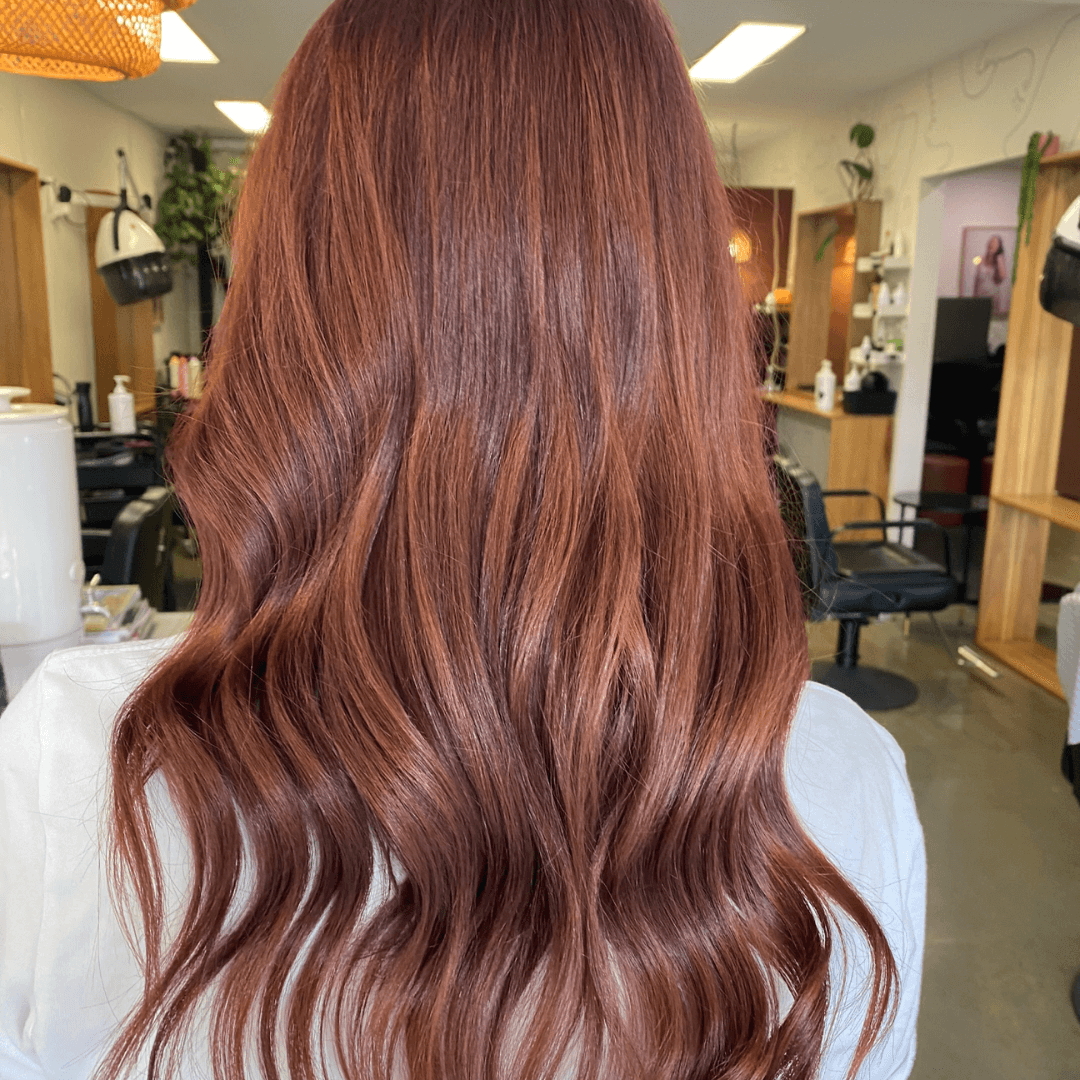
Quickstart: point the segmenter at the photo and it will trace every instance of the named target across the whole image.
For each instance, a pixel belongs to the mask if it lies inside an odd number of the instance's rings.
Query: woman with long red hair
[[[4,817],[0,826],[0,1072],[5,1077],[416,1080],[755,1080],[907,1076],[913,1057],[922,945],[923,847],[901,754],[888,735],[843,696],[809,684],[799,590],[768,475],[762,419],[735,269],[726,248],[731,224],[707,132],[671,31],[655,0],[336,0],[310,32],[282,81],[271,126],[253,156],[234,227],[235,276],[212,344],[207,391],[170,452],[176,488],[199,537],[205,577],[192,627],[180,640],[54,654],[0,720]]]

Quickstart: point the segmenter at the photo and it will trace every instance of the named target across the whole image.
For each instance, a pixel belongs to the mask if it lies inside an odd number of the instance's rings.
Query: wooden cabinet
[[[1044,567],[1051,523],[1080,533],[1080,503],[1057,494],[1055,487],[1075,334],[1073,326],[1043,311],[1037,296],[1043,264],[1055,227],[1069,204],[1080,194],[1080,152],[1044,159],[1039,171],[1030,244],[1019,244],[1001,393],[976,642],[984,650],[1057,695],[1064,696],[1057,677],[1055,653],[1035,640]]]
[[[786,391],[765,396],[766,401],[777,406],[776,429],[780,444],[791,452],[818,480],[823,489],[866,489],[879,496],[888,507],[891,453],[892,417],[848,414],[839,407],[826,414],[816,410],[811,394]],[[847,522],[878,519],[881,511],[875,500],[865,497],[839,497],[826,499],[826,509],[831,529]],[[851,532],[843,535],[844,540],[880,538],[880,533]]]
[[[0,295],[0,384],[30,387],[32,401],[49,404],[53,403],[52,361],[38,172],[27,166],[0,158]]]
[[[856,261],[880,248],[881,200],[867,200],[801,213],[797,216],[795,271],[786,388],[795,391],[812,383],[823,359],[829,359],[841,383],[850,353],[870,331],[872,319],[854,316],[854,305],[868,303],[874,272],[857,272]]]

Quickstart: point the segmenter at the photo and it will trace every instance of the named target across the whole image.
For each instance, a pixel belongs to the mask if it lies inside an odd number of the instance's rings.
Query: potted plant
[[[875,138],[874,127],[860,121],[853,125],[849,133],[849,139],[855,148],[853,158],[841,160],[838,167],[852,202],[869,199],[873,193],[874,171],[873,165],[867,153]]]
[[[852,204],[870,198],[873,192],[874,168],[867,151],[874,141],[875,132],[872,126],[860,121],[853,125],[849,133],[849,139],[855,148],[855,152],[852,158],[843,160],[838,163],[838,169]],[[837,223],[823,240],[815,256],[815,262],[821,262],[829,246],[841,230]]]
[[[228,286],[224,248],[225,234],[239,185],[239,169],[235,166],[225,170],[214,162],[209,138],[192,131],[186,131],[169,139],[165,152],[165,173],[166,187],[159,201],[156,230],[174,260],[191,262],[198,270],[200,321],[204,344],[213,322],[213,286],[216,279]]]

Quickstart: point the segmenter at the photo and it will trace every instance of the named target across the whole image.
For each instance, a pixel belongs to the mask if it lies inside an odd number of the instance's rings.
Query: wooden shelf
[[[1000,397],[1000,405],[980,595],[977,643],[986,651],[1047,690],[1060,696],[1054,652],[1036,641],[1046,556],[1052,524],[1080,533],[1080,503],[1054,494],[1070,373],[1077,344],[1072,325],[1043,311],[1038,298],[1044,260],[1057,224],[1065,210],[1080,193],[1080,154],[1064,154],[1042,160],[1037,180],[1030,243],[1019,244]]]
[[[839,382],[843,381],[850,348],[861,342],[873,313],[868,307],[857,307],[864,317],[856,315],[854,308],[870,300],[871,272],[856,267],[880,246],[881,200],[868,200],[799,213],[796,221],[793,296],[787,366],[788,385],[804,385],[812,381],[824,357],[831,360]]]
[[[997,502],[1042,518],[1071,531],[1080,532],[1080,502],[1057,495],[1031,495],[999,494],[992,497]]]
[[[991,641],[977,640],[978,647],[1014,669],[1027,678],[1049,692],[1064,700],[1066,699],[1058,678],[1056,666],[1056,656],[1053,650],[1037,642],[1026,640],[1004,641]]]

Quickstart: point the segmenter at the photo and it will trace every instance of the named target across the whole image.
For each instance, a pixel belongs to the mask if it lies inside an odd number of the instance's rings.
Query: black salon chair
[[[158,610],[171,610],[173,606],[171,574],[170,527],[173,501],[171,494],[164,486],[148,487],[138,498],[128,502],[115,517],[109,529],[83,528],[82,533],[83,554],[88,579],[97,573],[105,585],[137,584],[150,605]]]
[[[815,477],[791,458],[777,454],[775,461],[782,510],[794,543],[794,557],[803,583],[807,617],[811,620],[838,619],[839,633],[835,661],[817,661],[813,666],[812,679],[842,691],[868,711],[900,708],[915,702],[919,691],[912,681],[900,675],[858,663],[859,632],[872,616],[890,613],[936,612],[955,601],[959,587],[952,575],[948,536],[938,523],[923,519],[902,522],[886,521],[883,500],[866,490],[822,491]],[[877,498],[881,516],[875,521],[854,521],[830,531],[823,502],[826,497],[855,495]],[[887,539],[888,528],[932,529],[942,534],[946,563],[943,567],[915,551]],[[836,536],[852,531],[880,531],[880,539],[833,542]]]

